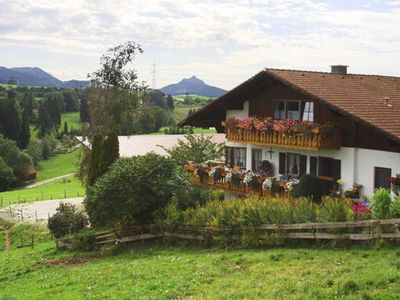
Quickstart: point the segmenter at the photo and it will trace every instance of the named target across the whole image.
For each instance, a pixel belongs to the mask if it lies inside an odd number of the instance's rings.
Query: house
[[[390,188],[390,177],[400,173],[400,77],[356,74],[348,74],[346,65],[331,66],[331,72],[317,72],[277,69],[265,69],[182,121],[179,125],[189,125],[201,127],[215,127],[217,131],[226,135],[226,165],[231,166],[239,166],[244,169],[254,170],[265,160],[271,161],[276,173],[291,176],[300,176],[307,173],[318,175],[323,182],[325,192],[333,189],[339,177],[344,183],[344,190],[351,190],[356,183],[362,185],[362,195],[371,196],[375,188],[381,187]],[[237,123],[248,125],[251,115],[262,119],[269,117],[268,121],[281,123],[290,122],[285,120],[296,120],[298,126],[305,123],[309,130],[305,132],[292,129],[289,133],[274,126],[267,130],[242,126],[238,128]]]
[[[118,136],[120,157],[130,157],[140,155],[144,155],[148,153],[153,152],[163,156],[167,155],[166,151],[163,148],[169,149],[177,145],[179,140],[185,140],[184,135],[178,134],[171,135],[142,135],[122,136]],[[211,136],[211,141],[215,143],[225,143],[225,134],[207,134],[204,136]],[[87,139],[83,140],[81,136],[76,138],[84,145],[88,147],[91,145]]]

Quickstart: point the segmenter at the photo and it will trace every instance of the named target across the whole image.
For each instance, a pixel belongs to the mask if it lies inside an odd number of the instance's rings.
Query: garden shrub
[[[72,242],[72,249],[77,250],[88,251],[92,251],[96,249],[96,244],[95,231],[92,229],[85,228],[73,234],[71,242]]]
[[[263,199],[255,197],[225,201],[209,201],[203,206],[199,206],[182,210],[175,204],[163,210],[164,214],[164,222],[174,224],[174,226],[182,225],[197,226],[255,226],[263,224],[284,224],[297,223],[350,221],[352,218],[352,212],[350,207],[345,201],[338,199],[324,199],[323,204],[317,204],[308,199],[298,199],[292,202],[286,201],[284,199],[274,198]]]
[[[300,179],[300,181],[298,185],[296,185],[292,193],[292,194],[295,198],[304,197],[309,198],[318,203],[321,202],[322,194],[322,187],[320,179],[316,176],[311,174],[304,174]]]
[[[50,231],[56,238],[60,238],[69,234],[75,233],[85,228],[88,224],[88,220],[85,214],[81,211],[77,209],[74,205],[67,203],[63,203],[61,202],[59,206],[56,210],[56,213],[48,219],[48,227]]]
[[[386,219],[391,217],[391,206],[392,202],[391,195],[389,190],[382,188],[378,188],[380,189],[376,189],[372,198],[372,214],[373,218],[378,219]]]
[[[178,171],[177,167],[172,160],[153,153],[142,156],[137,156],[129,158],[123,158],[116,161],[105,174],[98,179],[93,186],[89,188],[84,204],[92,224],[98,226],[111,224],[125,226],[140,224],[148,224],[152,223],[156,212],[166,206],[176,191],[183,186],[184,179]]]
[[[391,217],[396,218],[400,218],[400,196],[396,196],[398,197],[394,198],[391,204]]]

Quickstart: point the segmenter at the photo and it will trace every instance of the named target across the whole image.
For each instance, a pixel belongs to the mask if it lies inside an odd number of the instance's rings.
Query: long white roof
[[[185,140],[184,135],[177,134],[175,135],[142,135],[122,136],[118,136],[120,153],[120,157],[129,157],[139,155],[144,155],[151,152],[154,152],[161,155],[166,155],[165,151],[160,145],[168,149],[178,144],[178,140]],[[223,143],[226,141],[225,134],[204,134],[204,136],[212,136],[211,140],[215,143]],[[88,140],[83,140],[81,136],[76,138],[85,145],[90,147],[90,144]]]

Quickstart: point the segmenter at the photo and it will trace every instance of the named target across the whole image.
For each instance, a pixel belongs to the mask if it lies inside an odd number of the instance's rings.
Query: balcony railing
[[[243,195],[257,195],[261,197],[269,197],[278,196],[284,198],[289,199],[290,197],[289,193],[284,189],[284,182],[280,183],[280,191],[277,195],[273,195],[268,191],[266,191],[261,188],[261,184],[263,180],[260,176],[260,187],[256,189],[251,188],[243,182],[244,174],[241,176],[240,181],[236,184],[228,183],[225,178],[226,171],[222,171],[221,177],[217,180],[215,180],[209,176],[209,172],[212,166],[206,167],[202,176],[198,176],[195,174],[196,164],[192,164],[184,166],[186,170],[189,174],[191,183],[197,185],[207,186],[211,188],[220,189],[236,193]],[[219,165],[223,167],[223,164]]]
[[[341,138],[338,130],[331,128],[326,132],[322,126],[317,126],[305,133],[299,130],[294,130],[289,133],[283,133],[272,128],[268,130],[246,129],[237,127],[227,126],[226,131],[226,139],[229,141],[255,144],[265,146],[277,146],[287,148],[294,148],[308,150],[333,149],[340,149],[341,145]]]

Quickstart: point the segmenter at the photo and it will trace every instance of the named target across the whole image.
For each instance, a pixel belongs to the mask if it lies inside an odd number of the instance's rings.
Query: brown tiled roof
[[[283,82],[332,106],[341,111],[385,132],[390,136],[398,140],[400,139],[400,77],[349,74],[344,75],[329,73],[292,70],[272,69],[266,69],[265,72],[269,75]]]

